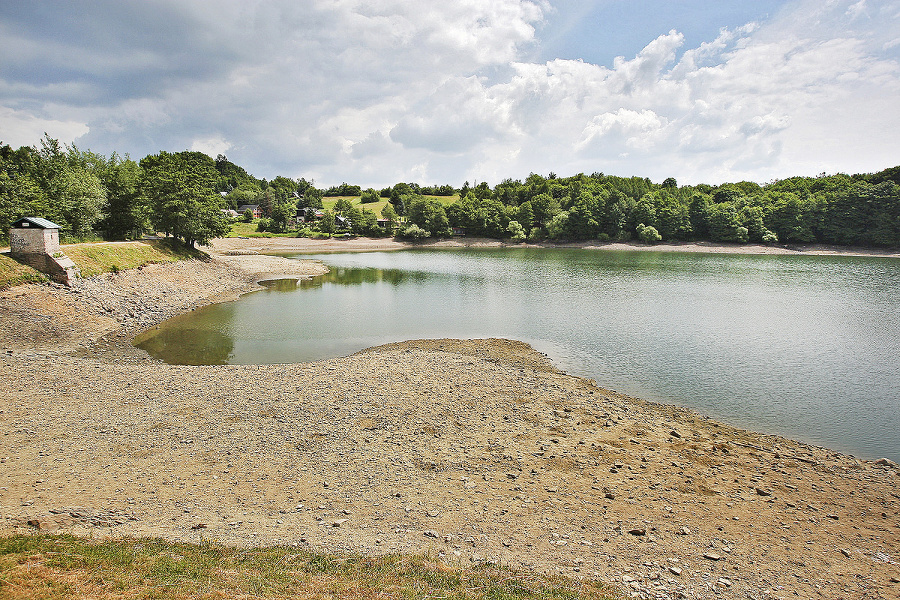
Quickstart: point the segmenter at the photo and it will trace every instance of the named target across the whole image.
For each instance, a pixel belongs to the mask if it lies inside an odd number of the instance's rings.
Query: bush
[[[662,240],[662,237],[654,226],[646,226],[642,223],[637,226],[636,231],[640,240],[646,244],[653,244]]]
[[[254,217],[253,213],[250,209],[246,209],[242,214],[242,218],[243,222],[247,223],[251,223],[253,221]]]
[[[513,220],[509,222],[507,229],[511,236],[511,240],[518,242],[526,240],[526,236],[523,226],[517,221]]]
[[[765,229],[762,236],[762,243],[766,244],[778,243],[778,238],[776,234],[770,230]]]
[[[271,223],[270,219],[265,218],[261,218],[257,225],[257,232],[263,232],[270,231],[272,227],[272,223]]]
[[[411,224],[397,234],[397,237],[405,239],[416,240],[420,240],[429,237],[429,232],[414,224]]]

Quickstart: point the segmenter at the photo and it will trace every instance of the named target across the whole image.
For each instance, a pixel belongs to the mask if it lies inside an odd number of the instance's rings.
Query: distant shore
[[[724,244],[708,242],[675,242],[650,245],[634,242],[616,242],[602,243],[594,241],[563,243],[514,243],[487,238],[461,237],[416,243],[400,241],[390,238],[372,238],[322,239],[275,237],[271,238],[220,238],[212,241],[212,251],[222,253],[244,251],[269,252],[293,252],[310,253],[384,251],[418,248],[577,248],[596,250],[706,253],[758,255],[809,255],[877,257],[900,258],[900,249],[887,249],[829,246],[816,244],[800,245]]]

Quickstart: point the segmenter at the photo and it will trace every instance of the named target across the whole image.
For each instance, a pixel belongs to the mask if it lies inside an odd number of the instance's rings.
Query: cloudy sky
[[[345,181],[375,187],[403,181],[452,184],[526,177],[530,173],[570,175],[580,172],[647,176],[657,182],[672,175],[681,183],[751,180],[761,182],[797,174],[872,172],[900,164],[900,0],[328,0],[146,0],[40,1],[0,0],[0,141],[15,146],[37,144],[43,133],[107,155],[114,151],[137,158],[163,150],[199,149],[213,156],[223,153],[258,177],[303,176],[324,187]]]

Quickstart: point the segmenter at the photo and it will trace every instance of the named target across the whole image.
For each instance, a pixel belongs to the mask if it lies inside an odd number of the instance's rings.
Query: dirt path
[[[450,561],[486,561],[617,582],[626,593],[646,598],[893,598],[900,596],[900,479],[896,465],[856,459],[781,438],[743,431],[701,418],[691,411],[627,398],[560,372],[525,344],[500,340],[435,340],[391,344],[347,357],[296,365],[197,367],[164,365],[129,347],[128,336],[172,314],[250,289],[260,272],[314,274],[322,265],[252,256],[220,256],[211,261],[160,265],[86,281],[73,290],[50,286],[22,286],[0,293],[0,390],[0,530],[65,530],[90,535],[150,535],[195,542],[206,538],[237,545],[291,544],[334,552],[386,553],[430,550]]]

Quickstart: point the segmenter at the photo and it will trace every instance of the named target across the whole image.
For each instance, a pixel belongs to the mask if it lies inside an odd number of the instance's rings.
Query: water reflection
[[[166,327],[152,329],[135,339],[134,345],[154,356],[163,356],[165,361],[170,364],[203,365],[220,365],[229,364],[234,348],[234,338],[216,329],[198,328],[189,328],[179,329]]]

